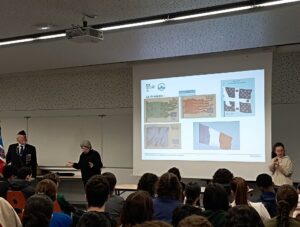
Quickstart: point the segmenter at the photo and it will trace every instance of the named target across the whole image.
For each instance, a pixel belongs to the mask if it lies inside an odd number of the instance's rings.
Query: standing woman
[[[103,166],[100,155],[97,151],[93,150],[90,141],[86,140],[83,140],[80,145],[82,152],[80,156],[79,161],[78,163],[70,162],[67,163],[67,166],[72,167],[76,169],[80,169],[81,171],[82,179],[85,186],[87,182],[93,175],[101,174],[101,169]]]
[[[269,166],[270,171],[272,172],[272,176],[273,182],[276,186],[280,186],[284,184],[287,184],[292,185],[293,183],[291,176],[293,172],[293,165],[291,159],[287,156],[285,154],[285,148],[283,144],[278,142],[279,143],[274,144],[273,149],[273,150],[276,155],[272,160],[271,164]]]

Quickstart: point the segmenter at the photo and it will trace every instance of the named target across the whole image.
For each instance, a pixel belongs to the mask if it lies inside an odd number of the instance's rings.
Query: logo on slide
[[[158,83],[158,90],[160,91],[164,91],[166,87],[164,83],[160,83],[159,85]]]
[[[154,89],[155,87],[155,85],[147,84],[146,85],[146,89],[148,93],[150,89]]]

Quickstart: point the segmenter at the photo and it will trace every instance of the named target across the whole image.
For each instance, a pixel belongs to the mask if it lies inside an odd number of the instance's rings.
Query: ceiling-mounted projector
[[[76,42],[83,43],[94,42],[98,42],[104,39],[103,32],[92,28],[87,26],[82,26],[84,27],[74,27],[70,29],[66,30],[66,38]]]

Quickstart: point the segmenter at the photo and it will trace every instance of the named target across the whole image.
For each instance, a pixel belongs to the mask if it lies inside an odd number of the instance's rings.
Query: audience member
[[[48,196],[44,195],[33,195],[27,200],[24,211],[23,216],[23,227],[48,227],[50,226],[50,222],[53,211],[53,202]]]
[[[192,215],[185,218],[179,223],[178,227],[213,227],[213,226],[205,217],[197,215]]]
[[[298,200],[298,196],[297,192],[293,186],[287,185],[283,185],[278,189],[276,197],[278,205],[278,216],[275,217],[265,223],[265,227],[299,227],[300,223],[296,219],[292,218],[293,213],[295,210],[297,206]]]
[[[87,213],[92,212],[96,215],[100,215],[102,220],[103,216],[105,216],[110,223],[112,227],[116,227],[116,222],[111,216],[109,213],[105,212],[105,203],[108,199],[110,192],[109,182],[108,182],[107,178],[101,175],[93,175],[87,182],[85,186],[86,197],[88,205]],[[83,217],[81,217],[79,221],[80,222]],[[84,217],[85,219],[90,216]]]
[[[285,148],[283,144],[281,143],[275,143],[273,147],[273,150],[277,156],[272,159],[270,166],[269,164],[269,169],[272,173],[272,177],[273,181],[276,186],[280,186],[284,184],[288,184],[292,185],[293,183],[291,176],[293,172],[293,164],[290,158],[286,154]]]
[[[110,227],[112,226],[111,223],[105,214],[93,211],[91,211],[84,214],[83,215],[80,219],[76,227]]]
[[[13,208],[4,198],[0,198],[0,224],[4,227],[22,227],[22,224],[17,214]]]
[[[150,196],[154,198],[156,194],[156,190],[158,179],[158,177],[154,174],[150,173],[147,173],[143,174],[138,183],[138,185],[137,189],[140,190],[147,191],[150,195]]]
[[[153,221],[147,221],[139,225],[136,225],[136,227],[171,227],[173,226],[168,223],[163,221],[155,220],[151,220]]]
[[[222,227],[225,225],[227,212],[229,208],[229,203],[228,196],[226,191],[222,185],[217,183],[211,183],[206,187],[203,198],[203,203],[205,210],[202,215],[206,217],[211,222],[214,227]]]
[[[270,216],[267,210],[264,205],[260,202],[252,202],[248,200],[248,186],[246,182],[243,178],[239,177],[235,177],[231,183],[231,186],[234,197],[234,200],[231,205],[234,207],[234,206],[239,205],[248,205],[254,208],[259,214],[263,222],[270,219]]]
[[[171,168],[167,171],[170,173],[172,173],[177,176],[180,183],[182,187],[182,191],[184,191],[185,187],[185,184],[180,180],[182,180],[181,175],[181,174],[178,168],[174,167]]]
[[[184,206],[177,207],[173,212],[172,223],[174,227],[177,227],[179,222],[185,218],[192,215],[202,215],[202,210],[199,208],[195,207],[191,205],[182,205]]]
[[[270,176],[267,174],[261,174],[257,176],[256,181],[257,186],[258,186],[262,193],[260,196],[259,201],[263,203],[269,213],[271,217],[273,217],[277,215],[277,209],[276,196],[272,180],[271,176]]]
[[[123,227],[128,227],[135,226],[135,225],[143,223],[143,222],[152,220],[153,216],[153,204],[152,199],[148,192],[142,191],[137,191],[137,192],[130,194],[125,201],[123,209],[121,215],[121,223]]]
[[[71,215],[72,212],[75,212],[75,208],[68,202],[62,194],[58,193],[57,192],[56,199],[57,201],[60,206],[61,210],[66,214]],[[54,173],[49,173],[45,175],[44,175],[43,179],[47,179],[52,180],[56,185],[58,189],[60,181],[60,180],[58,175]]]
[[[227,215],[226,227],[264,227],[264,225],[259,215],[256,210],[252,207],[247,205],[237,205],[229,210],[228,217]]]
[[[3,177],[0,177],[0,197],[5,198],[6,198],[7,192],[9,188],[10,182],[11,181],[17,177],[17,168],[15,166],[11,165],[5,165],[3,169]]]
[[[297,186],[298,200],[297,206],[293,214],[293,217],[300,221],[300,195],[299,197],[300,191],[300,182]]]
[[[224,168],[220,168],[214,173],[213,178],[213,183],[218,183],[222,185],[225,189],[228,195],[229,201],[230,202],[234,201],[233,200],[231,191],[231,187],[230,184],[233,179],[234,176],[233,175],[229,170]]]
[[[22,191],[23,194],[26,199],[33,195],[34,195],[35,191],[34,187],[31,186],[32,176],[31,168],[29,167],[22,167],[18,170],[17,174],[17,178],[14,179],[10,181],[10,184],[9,189],[15,191]]]
[[[184,195],[185,199],[185,204],[191,205],[194,206],[200,206],[200,199],[201,189],[200,185],[196,182],[189,182],[185,187]]]
[[[157,220],[161,220],[170,223],[172,222],[172,214],[176,207],[177,207],[181,205],[180,200],[179,200],[182,193],[181,188],[181,186],[177,176],[171,173],[165,173],[159,178],[157,192],[157,197],[153,199],[154,211],[154,218]]]
[[[36,189],[36,194],[39,194],[46,195],[54,202],[56,199],[57,191],[57,187],[55,183],[51,180],[47,179],[44,179],[37,184]],[[52,215],[52,217],[50,223],[50,227],[67,227],[71,226],[72,222],[72,221],[69,215],[67,215],[61,212],[54,212]]]

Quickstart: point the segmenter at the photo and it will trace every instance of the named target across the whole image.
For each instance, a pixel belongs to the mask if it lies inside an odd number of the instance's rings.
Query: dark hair
[[[173,211],[172,222],[173,226],[176,227],[177,227],[179,222],[185,218],[191,215],[200,215],[202,214],[202,210],[199,208],[189,205],[184,205],[179,207],[178,207]]]
[[[107,200],[110,193],[109,183],[105,177],[101,175],[95,175],[89,179],[85,186],[86,196],[88,204],[88,206],[102,207],[105,203]]]
[[[194,202],[200,197],[201,189],[200,185],[196,182],[189,182],[185,187],[185,194],[186,200],[186,204],[193,205]]]
[[[142,223],[146,221],[152,220],[153,214],[154,212],[152,199],[148,192],[142,191],[137,191],[137,192],[130,194],[125,201],[121,214],[120,220],[122,224],[123,227],[130,226]]]
[[[203,203],[205,210],[214,210],[212,211],[222,210],[227,211],[229,207],[229,202],[228,197],[226,191],[222,185],[217,183],[211,183],[206,187],[203,198]]]
[[[270,175],[263,173],[264,174],[259,174],[256,179],[256,183],[258,187],[267,188],[273,186],[273,184],[272,177]]]
[[[60,183],[59,175],[55,173],[49,173],[45,175],[44,174],[43,179],[48,179],[54,182],[56,185]]]
[[[277,142],[273,145],[272,150],[272,158],[276,157],[277,156],[275,152],[276,148],[278,147],[282,147],[285,152],[285,149],[284,144],[280,142]]]
[[[98,226],[105,227],[111,227],[111,224],[108,218],[102,212],[98,212],[91,211],[84,213],[79,220],[79,221],[76,226],[77,227],[100,227]]]
[[[179,169],[175,167],[173,167],[169,169],[168,172],[171,173],[172,173],[177,176],[179,181],[181,181],[181,175]]]
[[[172,199],[179,200],[181,195],[181,185],[177,177],[172,173],[165,173],[159,178],[157,192],[157,196],[160,197],[164,197]]]
[[[51,216],[53,212],[53,204],[50,198],[46,196],[42,195],[32,195],[26,202],[26,203],[23,215],[23,227],[49,227]]]
[[[247,205],[237,205],[229,210],[228,217],[227,215],[226,227],[264,227],[264,225],[258,213],[254,208]]]
[[[5,165],[3,171],[3,175],[4,179],[8,179],[13,176],[17,176],[18,170],[16,166],[12,165]]]
[[[106,172],[101,175],[104,176],[107,180],[109,184],[110,190],[110,194],[113,194],[117,181],[117,180],[114,174],[110,172]]]
[[[222,184],[225,189],[226,190],[228,195],[232,194],[231,193],[231,189],[230,184],[233,178],[234,177],[232,172],[225,168],[220,168],[214,173],[212,182]]]
[[[196,215],[193,215],[189,216],[184,219],[179,223],[178,227],[209,227],[213,227],[213,225],[209,222],[207,218],[202,216]]]
[[[289,213],[290,213],[292,209],[296,207],[298,202],[298,194],[294,187],[290,185],[283,185],[278,189],[276,197],[278,205],[278,214],[277,219],[278,227],[288,227],[289,225]]]
[[[170,224],[164,221],[156,220],[152,220],[154,221],[147,221],[141,224],[140,227],[173,227]]]
[[[22,167],[18,170],[17,175],[17,176],[20,180],[21,179],[25,180],[27,176],[32,175],[32,171],[31,168],[27,167]]]
[[[150,195],[150,196],[154,197],[156,192],[155,188],[158,181],[158,177],[154,174],[150,173],[147,173],[143,174],[138,183],[138,185],[137,189],[140,190],[147,191]]]
[[[52,180],[48,179],[43,179],[45,180],[40,181],[37,185],[35,189],[36,194],[42,194],[46,195],[53,201],[57,200],[56,199],[57,190],[57,186]]]
[[[235,204],[238,205],[248,205],[248,186],[246,182],[243,178],[239,177],[235,177],[232,181],[231,184],[231,188],[235,195],[234,197],[235,199]]]

